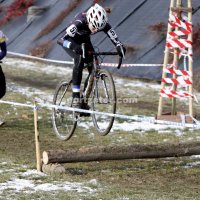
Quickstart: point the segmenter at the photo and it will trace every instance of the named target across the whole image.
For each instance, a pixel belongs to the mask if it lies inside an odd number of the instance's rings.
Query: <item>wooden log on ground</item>
[[[166,144],[153,144],[151,145],[137,144],[122,146],[103,146],[87,147],[83,147],[79,149],[59,150],[51,150],[43,152],[43,164],[55,163],[59,163],[82,162],[96,161],[111,160],[119,160],[132,159],[153,158],[176,157],[196,155],[200,155],[200,142],[196,142],[194,143],[188,143]]]

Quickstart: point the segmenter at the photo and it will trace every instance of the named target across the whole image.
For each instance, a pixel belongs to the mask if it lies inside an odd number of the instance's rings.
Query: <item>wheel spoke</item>
[[[108,71],[104,70],[100,70],[99,78],[96,80],[96,84],[94,84],[95,89],[93,89],[92,109],[99,112],[114,113],[116,112],[116,93],[114,83],[111,75]],[[94,114],[92,115],[93,119],[93,122],[97,130],[101,135],[105,135],[109,133],[109,132],[112,127],[114,121],[114,117],[112,117],[105,115],[100,115]]]
[[[70,139],[75,130],[77,122],[76,121],[74,118],[73,111],[70,111],[65,109],[59,108],[60,109],[54,108],[52,111],[52,122],[54,131],[58,138],[62,140],[66,140]],[[71,107],[72,98],[71,97],[71,87],[70,83],[66,83],[66,81],[62,81],[58,86],[54,95],[53,104],[59,106],[67,107]]]

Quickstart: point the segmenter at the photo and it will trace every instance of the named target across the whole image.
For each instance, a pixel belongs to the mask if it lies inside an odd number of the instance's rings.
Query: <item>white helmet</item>
[[[105,10],[101,6],[96,3],[96,4],[89,9],[86,14],[86,16],[88,23],[92,25],[95,29],[100,30],[104,28],[107,22],[107,15]]]

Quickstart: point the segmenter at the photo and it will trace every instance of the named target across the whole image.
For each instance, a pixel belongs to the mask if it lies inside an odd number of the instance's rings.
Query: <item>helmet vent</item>
[[[106,25],[108,18],[107,20],[107,16],[106,12],[103,7],[102,7],[96,3],[95,5],[90,8],[87,12],[87,15],[86,15],[88,23],[90,23],[94,28],[99,30],[103,29]]]

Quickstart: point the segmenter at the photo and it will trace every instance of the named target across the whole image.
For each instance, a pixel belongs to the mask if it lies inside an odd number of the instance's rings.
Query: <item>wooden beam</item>
[[[119,160],[132,159],[153,158],[176,157],[196,155],[200,155],[200,141],[195,143],[188,143],[166,144],[153,144],[151,145],[137,144],[122,146],[103,146],[87,147],[83,147],[79,149],[59,150],[51,150],[43,152],[43,164],[56,163],[60,163],[83,162],[95,161],[112,160]]]
[[[163,70],[166,69],[169,62],[169,50],[167,46],[165,44],[164,59],[163,66],[162,79],[167,77],[167,73]],[[158,112],[157,114],[158,116],[162,115],[163,109],[163,98],[160,94],[158,106]],[[167,32],[167,36],[166,40],[168,40],[170,35],[168,33],[172,31],[172,28],[168,22]],[[175,6],[175,0],[171,0],[170,3],[170,8]],[[163,90],[165,88],[166,84],[165,82],[161,82],[161,90]],[[172,13],[171,8],[169,11],[169,17]]]
[[[193,83],[193,62],[190,58],[188,61],[189,72],[190,71],[192,75],[191,75],[190,79]],[[189,98],[189,112],[190,116],[194,116],[193,103],[193,99],[191,98]],[[192,12],[188,12],[188,21],[191,22],[192,22]],[[193,39],[193,35],[191,32],[188,36],[188,41],[189,39],[192,43]],[[193,94],[193,84],[189,86],[189,93],[192,94]],[[188,0],[188,7],[192,7],[192,0]],[[192,46],[191,48],[188,49],[188,53],[191,53],[192,55],[193,50]]]
[[[36,163],[37,171],[41,171],[41,163],[40,148],[40,142],[39,138],[38,123],[38,115],[36,101],[34,104],[34,121],[35,135],[35,139],[36,155]]]
[[[171,10],[173,12],[179,12],[177,13],[182,12],[192,12],[193,11],[192,7],[187,7],[189,8],[185,7],[172,7]]]

